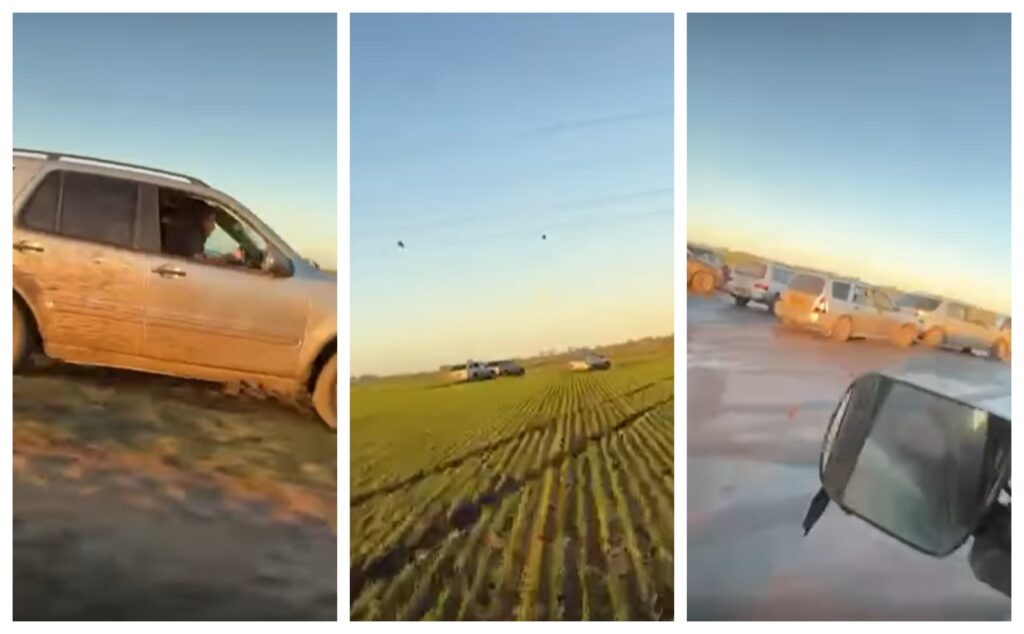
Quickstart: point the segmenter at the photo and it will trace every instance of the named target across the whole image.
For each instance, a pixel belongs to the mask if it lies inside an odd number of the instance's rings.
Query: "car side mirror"
[[[291,277],[294,273],[294,266],[291,260],[278,251],[275,247],[271,246],[268,251],[264,259],[264,271],[275,277],[282,278]]]
[[[804,530],[808,532],[830,498],[844,510],[922,552],[941,557],[954,552],[981,525],[1010,475],[1010,422],[994,413],[891,377],[873,373],[857,378],[841,399],[826,430],[819,466],[822,489],[809,511]]]

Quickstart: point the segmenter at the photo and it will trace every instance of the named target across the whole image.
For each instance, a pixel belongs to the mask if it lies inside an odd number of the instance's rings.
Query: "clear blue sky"
[[[155,14],[14,14],[14,141],[16,146],[63,151],[134,162],[194,174],[241,201],[271,225],[300,252],[333,269],[336,263],[337,191],[337,43],[335,15]]]
[[[533,354],[542,349],[601,343],[672,332],[673,213],[673,20],[672,15],[353,15],[351,23],[351,107],[352,371],[357,374],[433,369],[443,363]]]
[[[880,283],[947,294],[1003,311],[1010,310],[1010,15],[869,14],[777,15],[689,15],[688,25],[688,238],[853,274]]]

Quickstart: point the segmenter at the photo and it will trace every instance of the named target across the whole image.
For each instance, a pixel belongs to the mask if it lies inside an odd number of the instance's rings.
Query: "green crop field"
[[[562,361],[527,365],[527,376],[450,385],[440,375],[382,379],[351,385],[351,614],[353,619],[523,619],[672,619],[673,613],[673,352],[671,339],[606,349],[613,368],[602,372],[570,373]]]

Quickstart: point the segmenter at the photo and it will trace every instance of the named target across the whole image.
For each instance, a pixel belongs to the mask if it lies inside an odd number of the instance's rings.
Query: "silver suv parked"
[[[792,269],[780,264],[757,260],[747,260],[737,264],[731,271],[730,276],[725,285],[725,290],[733,297],[736,304],[743,307],[752,301],[764,304],[774,313],[775,305],[788,285],[793,274]]]
[[[922,343],[931,347],[945,347],[968,351],[978,350],[1004,361],[1010,358],[1010,333],[1008,320],[996,314],[962,302],[924,293],[909,293],[901,296],[897,301],[902,310],[915,317],[919,325]]]
[[[35,349],[70,363],[109,366],[214,381],[247,381],[284,395],[309,394],[320,417],[334,428],[337,414],[337,278],[304,259],[242,204],[196,178],[162,170],[93,158],[46,152],[14,150],[13,249],[13,365],[17,371]]]
[[[789,288],[784,291],[774,310],[784,325],[793,325],[817,331],[838,341],[846,341],[852,338],[886,339],[901,347],[908,347],[913,344],[919,332],[916,322],[912,316],[900,311],[888,295],[879,289],[858,281],[833,278],[819,274],[799,273],[792,278]]]

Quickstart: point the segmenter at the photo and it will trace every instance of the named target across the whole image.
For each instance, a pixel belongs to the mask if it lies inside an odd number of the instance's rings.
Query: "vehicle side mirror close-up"
[[[820,459],[821,491],[812,504],[803,528],[808,532],[830,501],[886,533],[924,553],[940,557],[953,553],[982,525],[1002,489],[1008,486],[1010,467],[1010,421],[990,411],[888,376],[872,373],[856,379],[839,402],[826,432]]]
[[[286,257],[275,248],[271,246],[265,255],[263,266],[265,271],[275,277],[283,278],[290,277],[294,274],[294,266],[289,258]]]

